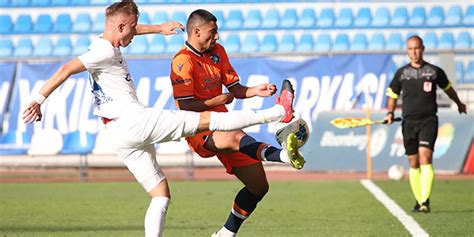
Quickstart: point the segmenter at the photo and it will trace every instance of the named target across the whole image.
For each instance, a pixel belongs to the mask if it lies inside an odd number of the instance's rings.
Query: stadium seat
[[[262,21],[261,28],[266,29],[274,29],[278,27],[280,23],[280,19],[279,12],[277,9],[273,9],[273,8],[266,11],[265,16],[264,16]]]
[[[467,68],[466,69],[463,82],[468,83],[474,83],[474,61],[470,61]]]
[[[438,42],[437,41],[437,37],[435,33],[433,32],[428,32],[422,37],[424,45],[427,51],[436,49],[437,47]]]
[[[0,38],[0,57],[8,57],[12,56],[13,52],[13,44],[11,39],[4,38]]]
[[[66,6],[70,5],[70,0],[51,0],[51,5],[54,6]]]
[[[97,14],[92,24],[91,31],[96,33],[103,32],[105,28],[105,15],[104,13],[100,13],[98,14]]]
[[[242,27],[243,21],[242,12],[239,10],[238,10],[235,9],[230,11],[228,16],[225,20],[225,29],[228,30],[234,30],[239,29]]]
[[[35,24],[34,25],[33,31],[38,34],[43,33],[50,33],[52,30],[52,20],[50,15],[48,14],[40,14],[36,20]]]
[[[0,137],[0,155],[20,155],[27,154],[28,147],[31,142],[31,138],[28,133],[23,133],[19,131],[8,131],[7,133]]]
[[[466,49],[471,48],[471,37],[469,32],[463,31],[458,34],[454,47],[456,49]]]
[[[164,35],[160,34],[154,34],[152,37],[151,41],[148,48],[148,54],[160,54],[164,52],[166,48],[166,41]]]
[[[186,25],[187,20],[187,16],[185,12],[183,11],[174,11],[171,16],[171,20],[176,21],[184,25]]]
[[[466,26],[474,26],[474,5],[469,5],[463,18],[463,25]]]
[[[342,28],[347,28],[351,26],[352,24],[353,18],[352,9],[350,8],[342,8],[339,12],[339,14],[336,19],[335,23],[335,27]]]
[[[345,51],[349,49],[349,39],[348,35],[344,33],[341,33],[337,35],[334,43],[332,47],[332,50],[335,51]]]
[[[151,22],[153,24],[161,24],[167,21],[168,21],[167,13],[164,11],[158,11],[154,13],[153,18]]]
[[[72,23],[70,15],[66,13],[62,14],[59,14],[56,19],[55,23],[53,27],[53,32],[58,33],[66,33],[70,32],[72,27]]]
[[[0,0],[0,7],[9,7],[10,5],[9,0]]]
[[[150,24],[150,20],[148,12],[140,12],[139,18],[138,20],[138,24]]]
[[[453,49],[454,45],[454,38],[451,32],[443,32],[440,37],[438,45],[438,49]]]
[[[373,21],[372,20],[371,26],[378,28],[381,28],[386,27],[389,25],[390,21],[390,14],[388,8],[384,7],[380,7],[376,9],[376,10]]]
[[[461,61],[457,61],[455,62],[456,78],[456,82],[461,83],[464,81],[464,63]]]
[[[390,24],[392,27],[396,27],[398,28],[407,26],[408,14],[407,9],[404,7],[397,7],[394,12],[393,16],[392,16]]]
[[[440,6],[435,6],[433,7],[432,7],[426,21],[426,25],[429,27],[438,27],[442,25],[444,20],[444,12],[442,7]]]
[[[276,36],[273,34],[265,34],[264,37],[260,46],[259,49],[260,52],[272,52],[276,51],[277,47],[277,43]]]
[[[291,52],[295,50],[296,44],[294,34],[290,33],[285,33],[282,37],[281,41],[279,43],[277,48],[277,52]]]
[[[451,6],[448,10],[447,15],[444,22],[444,25],[447,26],[453,27],[454,26],[459,26],[461,25],[462,17],[462,11],[460,6],[458,5],[453,5],[455,6]]]
[[[31,6],[36,7],[45,7],[50,6],[50,1],[48,0],[31,0]]]
[[[13,23],[11,18],[10,15],[0,15],[0,34],[11,34],[13,30]]]
[[[72,30],[73,32],[78,33],[84,33],[90,31],[91,21],[89,14],[87,13],[79,13],[76,17],[76,19],[73,25]]]
[[[385,46],[385,49],[388,50],[402,50],[403,48],[403,42],[400,33],[391,33],[388,38],[388,40]]]
[[[52,55],[53,47],[51,40],[49,37],[43,37],[39,39],[34,48],[33,52],[33,56],[36,57],[48,57]]]
[[[30,4],[30,0],[11,0],[11,6],[16,7],[28,7]]]
[[[298,43],[296,46],[296,50],[300,52],[308,52],[313,50],[314,45],[313,40],[313,36],[309,33],[305,33],[301,35]]]
[[[366,7],[364,7],[359,9],[356,17],[353,23],[353,26],[360,28],[365,28],[369,27],[372,18],[370,9]]]
[[[99,5],[104,6],[109,4],[110,3],[112,2],[108,0],[90,0],[89,5]]]
[[[352,42],[350,45],[350,50],[357,51],[361,51],[366,49],[367,47],[367,39],[365,34],[363,33],[357,33],[354,37]]]
[[[53,50],[52,55],[53,56],[61,57],[68,56],[71,54],[72,47],[71,44],[69,37],[62,37],[60,38],[59,38]]]
[[[92,153],[95,143],[96,135],[85,131],[76,131],[67,134],[63,136],[64,144],[60,152],[60,154],[77,154],[84,155]]]
[[[298,28],[302,28],[306,29],[311,28],[315,25],[316,19],[315,13],[313,8],[304,8],[298,22],[297,25]]]
[[[320,16],[316,23],[317,28],[330,28],[333,26],[334,20],[334,13],[332,8],[325,8],[321,10]]]
[[[127,53],[129,54],[138,55],[142,55],[147,53],[148,44],[147,39],[147,37],[143,35],[139,36],[135,36],[133,40],[133,43],[131,44],[127,47],[128,49]]]
[[[227,53],[238,53],[240,50],[241,45],[240,44],[240,38],[238,34],[229,34],[226,39],[226,40],[223,44],[225,48]]]
[[[371,36],[368,47],[369,50],[380,51],[384,49],[385,47],[385,39],[383,34],[381,33],[375,33]]]
[[[62,136],[58,130],[54,129],[44,129],[42,130],[36,130],[33,134],[31,139],[31,143],[27,153],[32,156],[51,155],[55,155],[59,153],[63,146],[63,140]]]
[[[420,7],[415,7],[412,12],[410,19],[409,17],[408,25],[412,27],[423,27],[425,23],[426,13],[425,14],[425,9],[426,8],[418,6]]]
[[[262,20],[260,10],[256,9],[252,9],[248,11],[247,16],[244,21],[243,26],[244,29],[256,29],[259,27],[260,27]]]
[[[84,53],[87,52],[88,48],[88,47],[90,44],[90,40],[88,36],[80,36],[76,41],[75,45],[72,52],[73,55],[79,55]]]
[[[224,15],[222,10],[213,10],[212,12],[215,17],[216,17],[218,26],[220,27],[218,28],[224,27],[225,25]]]
[[[32,32],[32,20],[30,15],[26,15],[22,14],[17,18],[15,25],[14,26],[14,33],[19,34],[33,33]]]
[[[90,5],[89,0],[69,0],[71,1],[71,5],[76,6],[85,6]]]
[[[174,55],[175,54],[179,51],[184,44],[184,41],[183,34],[180,34],[176,35],[170,36],[165,52],[165,53]]]
[[[326,33],[322,33],[318,35],[316,42],[314,45],[314,50],[318,52],[327,52],[331,50],[331,46],[332,44],[330,35]]]
[[[280,22],[280,28],[289,29],[293,29],[296,25],[298,20],[297,17],[297,13],[296,9],[292,8],[288,8],[284,11],[283,16]]]
[[[17,57],[28,57],[32,55],[33,51],[33,47],[32,42],[30,38],[21,38],[18,42],[15,48],[14,52],[14,56]]]
[[[259,43],[257,35],[253,33],[250,33],[246,35],[243,41],[240,51],[242,53],[253,53],[258,51],[259,47]]]

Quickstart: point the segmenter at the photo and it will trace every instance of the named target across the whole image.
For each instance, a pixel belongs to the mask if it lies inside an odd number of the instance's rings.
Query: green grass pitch
[[[144,191],[135,183],[54,183],[8,184],[2,183],[0,187],[0,237],[23,236],[143,236],[143,219],[149,201]],[[410,236],[399,221],[394,217],[357,181],[292,181],[290,182],[271,182],[270,191],[241,229],[238,236]],[[209,181],[171,181],[172,199],[166,223],[165,236],[209,236],[223,224],[228,215],[235,194],[241,187],[241,183],[234,181],[213,182]],[[474,232],[474,180],[454,181],[441,181],[436,181],[432,197],[432,212],[428,214],[410,214],[430,236],[472,236]],[[375,181],[385,192],[405,210],[409,210],[414,204],[409,188],[408,182]]]

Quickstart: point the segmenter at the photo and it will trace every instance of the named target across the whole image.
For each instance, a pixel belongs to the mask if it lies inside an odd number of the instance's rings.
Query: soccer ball
[[[403,179],[404,175],[404,170],[403,166],[399,165],[400,164],[396,164],[394,165],[393,165],[389,168],[387,173],[389,178],[392,180],[398,181]]]
[[[281,123],[277,124],[277,129],[275,135],[278,143],[281,145],[286,142],[287,137],[291,133],[295,133],[296,136],[298,140],[298,147],[302,147],[308,140],[310,133],[309,127],[308,126],[306,122],[302,119],[297,119],[287,124],[285,124]]]

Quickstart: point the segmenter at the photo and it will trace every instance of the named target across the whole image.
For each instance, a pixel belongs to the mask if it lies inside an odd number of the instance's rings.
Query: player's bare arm
[[[179,29],[184,32],[184,26],[180,23],[176,21],[169,21],[161,24],[149,25],[142,25],[140,24],[136,26],[136,31],[137,31],[136,35],[148,34],[155,33],[159,33],[165,35],[173,35],[178,34],[178,29]]]
[[[449,96],[449,98],[452,100],[456,103],[458,108],[458,112],[461,114],[463,113],[467,113],[466,105],[460,101],[459,97],[458,97],[457,93],[454,89],[452,86],[444,92]]]
[[[264,83],[257,86],[251,87],[247,87],[240,84],[237,84],[229,88],[229,91],[237,98],[241,99],[250,98],[255,96],[266,97],[271,96],[276,93],[277,89],[277,87],[273,84],[268,83]]]
[[[41,121],[42,115],[40,108],[43,101],[70,76],[81,72],[87,70],[82,63],[78,58],[76,58],[61,66],[46,82],[40,90],[39,95],[36,95],[42,98],[38,101],[37,99],[30,103],[23,113],[23,118],[24,123],[31,123],[37,121]]]
[[[231,93],[224,93],[222,94],[209,99],[192,99],[182,100],[178,101],[178,105],[181,110],[186,110],[190,111],[201,112],[206,111],[220,105],[223,105],[228,104],[232,102],[235,96]]]

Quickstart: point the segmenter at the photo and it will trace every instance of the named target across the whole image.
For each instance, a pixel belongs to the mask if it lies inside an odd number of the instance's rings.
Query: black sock
[[[258,202],[262,200],[263,196],[260,197],[253,194],[245,187],[238,192],[235,198],[233,207],[225,224],[224,225],[225,228],[235,233],[237,233],[241,225],[244,221],[255,209],[258,203]]]
[[[254,138],[248,135],[246,135],[241,138],[240,143],[239,151],[257,160],[261,160],[281,162],[280,155],[281,149],[277,148],[261,142],[257,142]],[[266,150],[264,152],[264,157],[261,157],[261,154],[262,150]]]

